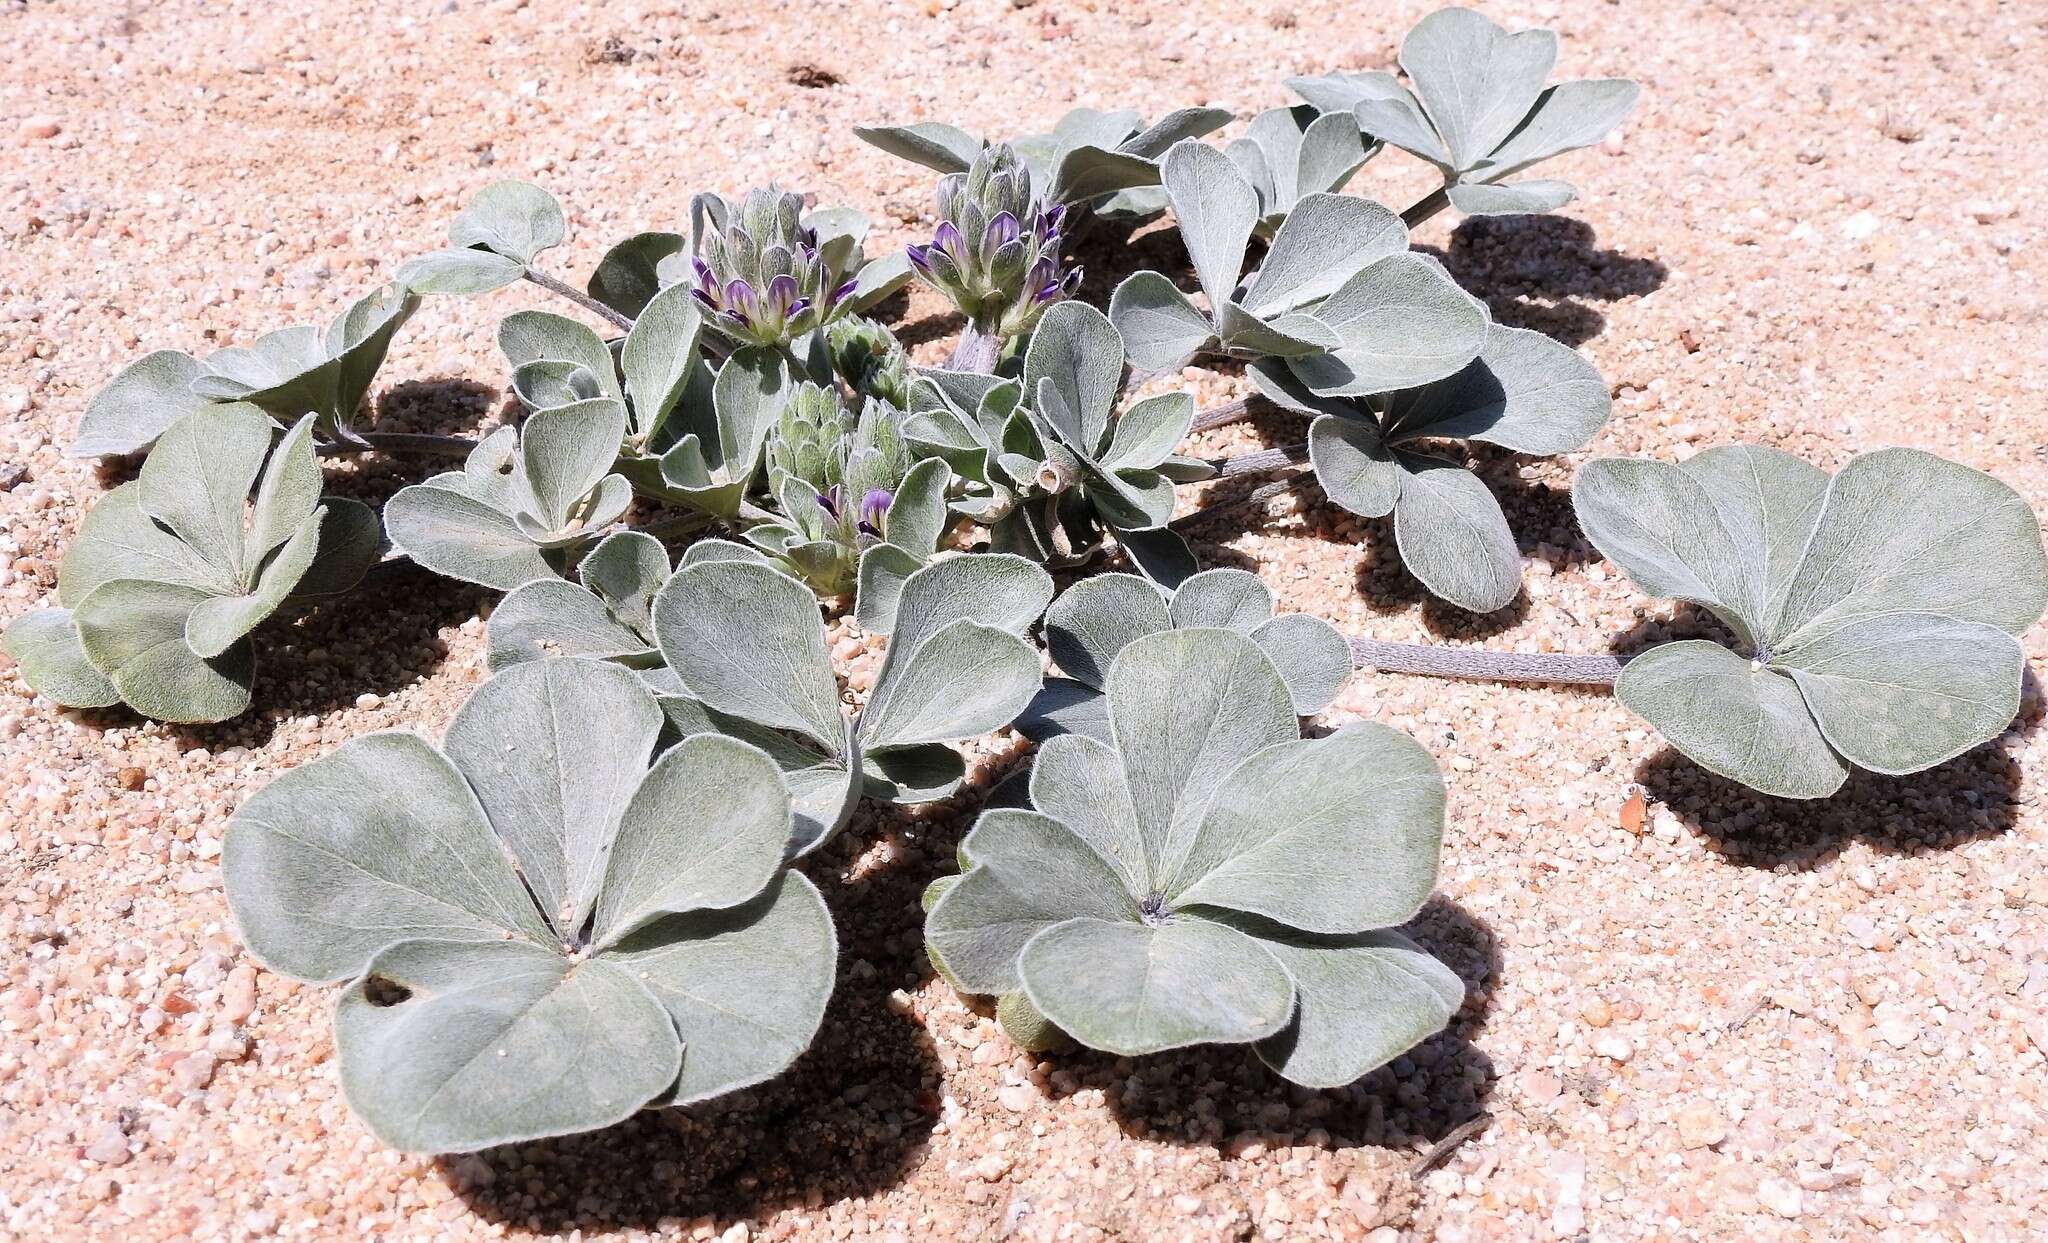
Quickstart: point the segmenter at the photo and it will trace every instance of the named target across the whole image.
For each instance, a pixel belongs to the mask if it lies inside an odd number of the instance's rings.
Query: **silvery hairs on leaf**
[[[325,331],[308,325],[266,333],[247,346],[227,348],[201,359],[172,350],[156,351],[123,368],[89,403],[68,453],[75,457],[117,456],[149,450],[168,427],[183,416],[221,403],[239,403],[261,409],[287,427],[309,412],[317,414],[316,430],[323,440],[344,439],[395,334],[418,306],[418,298],[401,283],[365,295],[330,323]]]
[[[746,545],[712,539],[694,544],[653,603],[653,632],[674,684],[664,691],[663,706],[681,733],[724,732],[761,745],[781,764],[798,799],[792,855],[812,851],[844,826],[861,794],[907,804],[946,797],[964,776],[964,761],[948,744],[1006,727],[1025,707],[1041,685],[1041,658],[1024,635],[1050,601],[1053,584],[1043,569],[1018,557],[986,554],[954,556],[935,561],[904,578],[889,609],[869,611],[869,622],[890,637],[882,667],[857,719],[846,716],[828,654],[819,606],[810,589]]]
[[[1463,1000],[1463,986],[1454,974],[1392,928],[1414,917],[1435,884],[1446,794],[1437,766],[1419,743],[1383,725],[1354,723],[1315,741],[1300,738],[1291,690],[1257,641],[1232,629],[1194,627],[1156,631],[1122,645],[1103,679],[1110,740],[1072,732],[1043,743],[1030,776],[1030,809],[989,809],[962,844],[965,875],[938,895],[926,918],[926,944],[935,963],[966,993],[1022,996],[1032,1012],[1087,1047],[1139,1056],[1198,1043],[1253,1043],[1263,1061],[1291,1081],[1314,1088],[1347,1084],[1441,1029]]]
[[[487,664],[495,672],[523,663],[554,657],[584,657],[615,662],[633,669],[657,669],[662,662],[653,637],[652,600],[671,573],[670,557],[659,539],[640,531],[624,530],[606,536],[578,561],[576,583],[557,578],[536,579],[510,590],[492,611],[486,629]]]
[[[1369,199],[1322,193],[1307,194],[1296,200],[1256,272],[1241,282],[1247,248],[1263,217],[1259,189],[1230,156],[1198,142],[1181,141],[1162,163],[1164,188],[1209,306],[1205,312],[1159,272],[1139,272],[1126,279],[1113,294],[1110,313],[1136,366],[1148,369],[1170,368],[1201,352],[1241,359],[1295,359],[1318,392],[1355,395],[1421,385],[1454,373],[1475,357],[1484,340],[1489,317],[1483,304],[1462,291],[1435,260],[1408,251],[1407,231],[1396,214]]]
[[[1231,120],[1228,110],[1202,107],[1175,110],[1148,127],[1137,112],[1076,108],[1063,115],[1051,132],[1009,139],[1008,144],[1023,158],[1044,203],[1074,205],[1091,201],[1108,213],[1150,215],[1165,206],[1162,199],[1146,190],[1160,183],[1159,160],[1176,142],[1205,135]],[[856,135],[880,150],[946,174],[966,172],[987,142],[949,124],[928,122],[905,126],[856,126]]]
[[[1601,459],[1582,467],[1573,493],[1578,522],[1597,548],[1649,594],[1688,601],[1713,613],[1733,631],[1744,652],[1697,640],[1660,645],[1630,661],[1615,684],[1618,698],[1700,766],[1765,793],[1794,798],[1824,798],[1842,786],[1851,765],[1892,776],[1926,770],[1999,735],[2019,708],[2024,660],[2017,636],[2038,620],[2048,599],[2048,566],[2036,517],[2017,493],[1988,475],[1917,450],[1894,447],[1857,456],[1833,476],[1775,448],[1743,445],[1712,448],[1676,465],[1647,460]]]
[[[124,702],[147,717],[174,722],[213,722],[237,715],[248,707],[255,661],[248,633],[291,598],[336,594],[353,588],[378,554],[376,515],[359,501],[320,496],[321,477],[312,440],[316,414],[302,417],[274,448],[271,416],[246,404],[223,404],[188,414],[165,430],[136,480],[111,490],[88,514],[59,568],[58,607],[33,612],[7,628],[5,645],[37,692],[70,707],[99,707]]]
[[[543,660],[511,667],[480,686],[456,714],[439,749],[412,732],[370,733],[276,779],[238,808],[224,837],[222,867],[229,905],[245,943],[270,968],[304,981],[341,984],[334,1029],[343,1093],[357,1116],[385,1143],[412,1152],[465,1151],[606,1127],[644,1107],[700,1101],[772,1078],[797,1058],[816,1034],[833,982],[836,939],[826,906],[808,880],[781,868],[792,800],[774,762],[758,748],[725,736],[692,737],[654,758],[663,713],[630,671],[594,660]]]
[[[1278,406],[1310,417],[1309,456],[1318,481],[1335,504],[1366,517],[1394,516],[1394,535],[1404,564],[1432,594],[1468,611],[1487,613],[1507,606],[1521,589],[1520,549],[1498,502],[1482,482],[1459,462],[1425,451],[1424,444],[1466,438],[1537,456],[1581,449],[1604,426],[1612,405],[1608,389],[1593,364],[1574,350],[1536,332],[1495,325],[1478,357],[1453,375],[1424,386],[1367,398],[1337,398],[1316,396],[1293,372],[1270,362],[1255,363],[1249,371],[1259,392]]]
[[[1084,578],[1063,592],[1046,611],[1043,641],[1063,676],[1049,677],[1016,727],[1037,742],[1070,731],[1113,744],[1103,689],[1115,657],[1139,637],[1175,629],[1224,628],[1249,637],[1267,656],[1285,684],[1296,715],[1311,716],[1327,707],[1353,669],[1349,646],[1337,629],[1319,617],[1292,613],[1276,615],[1272,593],[1256,575],[1228,567],[1195,573],[1170,592],[1136,575],[1109,573]]]
[[[1537,179],[1508,183],[1506,179],[1556,155],[1594,144],[1621,122],[1639,97],[1638,84],[1624,79],[1580,80],[1544,85],[1558,54],[1555,32],[1538,29],[1510,33],[1476,11],[1448,7],[1426,16],[1406,35],[1399,55],[1410,85],[1385,72],[1341,73],[1289,79],[1288,86],[1325,113],[1350,113],[1365,135],[1411,152],[1440,168],[1451,204],[1470,215],[1546,212],[1569,202],[1577,193],[1567,182]]]
[[[1367,145],[1350,116],[1319,113],[1314,107],[1304,106],[1263,110],[1249,121],[1245,135],[1228,143],[1223,150],[1253,184],[1258,196],[1260,218],[1254,232],[1268,241],[1302,197],[1314,193],[1337,193],[1379,148],[1378,142]]]
[[[627,478],[611,472],[627,427],[626,406],[616,398],[598,397],[536,412],[517,430],[501,426],[472,449],[462,470],[446,472],[400,490],[385,504],[384,519],[392,544],[425,568],[452,578],[506,591],[536,579],[555,578],[567,561],[602,535],[632,502],[633,490]]]
[[[398,269],[397,280],[420,293],[476,296],[520,281],[539,253],[561,244],[566,234],[566,219],[558,202],[545,190],[524,182],[505,180],[486,185],[449,225],[449,247],[409,260]]]

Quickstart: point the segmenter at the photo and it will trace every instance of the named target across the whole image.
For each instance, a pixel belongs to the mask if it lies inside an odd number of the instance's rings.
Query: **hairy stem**
[[[1271,404],[1256,396],[1248,396],[1197,413],[1190,427],[1190,434],[1204,432],[1238,422],[1261,410],[1272,408]]]
[[[1173,520],[1167,525],[1176,532],[1189,530],[1206,518],[1243,506],[1261,503],[1283,494],[1313,477],[1313,471],[1303,470],[1285,478],[1262,485],[1241,496],[1213,501]]]
[[[1001,347],[1001,339],[995,334],[970,321],[963,331],[945,365],[947,370],[993,375]]]
[[[319,446],[320,456],[343,456],[367,452],[394,454],[466,458],[479,442],[469,438],[418,433],[378,432],[359,432],[354,435],[362,444],[332,443]]]
[[[1401,213],[1402,222],[1408,229],[1412,230],[1433,217],[1449,205],[1448,192],[1449,186],[1445,185],[1413,204]]]
[[[1397,643],[1352,636],[1349,640],[1354,668],[1384,672],[1472,680],[1611,686],[1627,660],[1618,656],[1504,651]]]
[[[631,330],[634,320],[600,301],[549,275],[529,266],[524,273],[524,279],[566,299],[601,317],[622,330]]]
[[[1225,479],[1249,474],[1264,473],[1296,465],[1308,459],[1309,447],[1305,442],[1226,458],[1210,460],[1209,464],[1217,470],[1214,479]]]

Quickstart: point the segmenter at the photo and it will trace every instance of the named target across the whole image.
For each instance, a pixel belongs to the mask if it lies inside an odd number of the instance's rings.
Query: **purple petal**
[[[799,299],[799,286],[793,275],[783,274],[770,279],[766,288],[764,302],[767,315],[772,318],[785,317],[793,313],[793,307]]]
[[[911,245],[906,248],[908,259],[914,269],[921,274],[929,276],[931,270],[926,251],[926,247],[918,245]]]
[[[725,286],[723,302],[730,308],[751,316],[758,312],[758,305],[755,292],[750,284],[743,279],[735,278]]]
[[[840,517],[839,498],[839,485],[834,485],[827,493],[814,493],[816,504],[835,520]]]
[[[715,296],[703,288],[696,288],[692,290],[692,297],[705,308],[714,312],[720,309],[719,304]]]
[[[1056,230],[1064,218],[1067,210],[1067,205],[1062,203],[1054,205],[1041,213],[1040,222],[1042,228],[1050,230]]]
[[[843,282],[826,297],[826,308],[829,309],[836,306],[843,300],[853,294],[859,282],[855,279]]]
[[[1082,283],[1083,271],[1082,267],[1076,266],[1069,271],[1061,283],[1063,292],[1070,295],[1077,291]]]
[[[1016,217],[1008,211],[1000,213],[989,222],[983,235],[982,246],[984,252],[991,253],[996,249],[1019,236],[1021,231]]]
[[[889,490],[881,488],[872,488],[865,492],[860,507],[860,525],[864,528],[876,528],[870,533],[879,534],[879,527],[893,499],[893,495]]]
[[[956,226],[950,221],[940,223],[935,233],[933,246],[946,253],[957,262],[961,259],[964,253],[964,238]]]
[[[717,284],[715,275],[710,267],[701,257],[693,256],[692,263],[698,288],[715,288]]]

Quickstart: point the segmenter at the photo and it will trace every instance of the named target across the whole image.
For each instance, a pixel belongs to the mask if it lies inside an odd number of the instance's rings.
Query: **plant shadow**
[[[1439,259],[1462,288],[1487,303],[1496,322],[1540,332],[1577,347],[1597,335],[1605,328],[1605,317],[1587,302],[1612,302],[1646,295],[1663,286],[1670,272],[1659,260],[1631,256],[1598,246],[1593,228],[1579,219],[1557,215],[1468,217],[1454,229],[1447,249],[1416,248]]]
[[[1769,796],[1706,770],[1669,746],[1638,766],[1635,776],[1650,803],[1664,806],[1724,860],[1750,867],[1807,870],[1823,866],[1857,840],[1885,853],[1913,857],[2005,835],[2017,824],[2023,773],[2016,756],[2024,738],[2040,727],[2044,714],[2044,691],[2030,666],[2023,670],[2021,705],[2014,722],[1997,738],[1924,772],[1892,777],[1855,768],[1835,795],[1815,801]],[[1647,644],[1647,624],[1617,642],[1617,652],[1631,643]],[[1686,621],[1701,631],[1720,629]]]
[[[1349,1086],[1325,1090],[1304,1089],[1279,1077],[1243,1047],[1202,1046],[1139,1058],[1125,1058],[1084,1049],[1047,1056],[1055,1067],[1048,1083],[1060,1097],[1089,1087],[1100,1090],[1121,1128],[1133,1138],[1221,1149],[1235,1135],[1250,1133],[1275,1146],[1306,1144],[1336,1148],[1407,1145],[1441,1139],[1482,1112],[1496,1085],[1493,1063],[1474,1041],[1489,1017],[1503,966],[1497,939],[1484,922],[1450,899],[1436,896],[1404,930],[1463,979],[1467,998],[1446,1029]]]
[[[917,1162],[940,1111],[940,1065],[928,1034],[912,1015],[892,1008],[888,991],[916,954],[921,916],[914,891],[846,879],[845,864],[820,861],[805,868],[825,897],[845,941],[833,997],[813,1045],[791,1068],[767,1083],[697,1107],[648,1111],[604,1131],[440,1159],[443,1176],[474,1213],[514,1231],[537,1235],[665,1229],[661,1223],[708,1217],[720,1223],[757,1222],[781,1210],[876,1195],[900,1183]],[[905,944],[900,925],[912,930],[907,949],[883,950]]]
[[[1193,265],[1176,227],[1166,224],[1164,216],[1143,220],[1130,217],[1103,217],[1091,212],[1076,226],[1071,244],[1065,248],[1068,263],[1080,265],[1083,275],[1077,298],[1106,309],[1118,283],[1141,269],[1159,272],[1185,292],[1195,292]]]

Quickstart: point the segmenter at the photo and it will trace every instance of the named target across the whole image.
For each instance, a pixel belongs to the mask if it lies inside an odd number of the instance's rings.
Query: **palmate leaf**
[[[376,518],[355,501],[322,498],[312,433],[318,416],[305,415],[274,448],[271,418],[247,405],[227,404],[203,408],[167,428],[136,480],[111,490],[87,517],[59,569],[58,609],[35,612],[9,628],[8,645],[37,691],[71,707],[106,706],[118,701],[159,720],[208,723],[237,715],[249,705],[255,655],[245,636],[292,597],[345,592],[359,581],[377,553]]]
[[[1256,575],[1237,569],[1216,569],[1194,574],[1170,592],[1131,574],[1101,574],[1079,581],[1046,610],[1045,643],[1064,677],[1050,679],[1019,723],[1019,729],[1036,740],[1079,730],[1107,742],[1107,716],[1086,706],[1103,689],[1110,665],[1123,649],[1146,635],[1179,628],[1222,627],[1252,638],[1279,672],[1297,715],[1313,715],[1328,706],[1353,668],[1348,643],[1330,623],[1302,614],[1275,615],[1273,596]]]
[[[1008,144],[1025,158],[1032,182],[1047,205],[1094,201],[1105,214],[1153,214],[1163,205],[1144,192],[1159,183],[1158,161],[1174,143],[1211,132],[1231,120],[1231,112],[1216,107],[1178,108],[1147,127],[1137,112],[1076,108],[1063,115],[1050,132],[1011,138]],[[945,174],[967,172],[987,142],[949,124],[926,122],[905,126],[855,126],[856,135],[879,150]]]
[[[1676,466],[1649,461],[1601,460],[1585,468],[1574,491],[1574,508],[1587,535],[1645,591],[1687,600],[1713,612],[1734,630],[1748,658],[1699,642],[1678,643],[1632,660],[1616,683],[1616,694],[1694,762],[1766,793],[1799,798],[1825,797],[1839,787],[1852,765],[1891,775],[1923,771],[1998,735],[2017,713],[2024,657],[2015,636],[2038,619],[2048,598],[2048,565],[2035,517],[2020,496],[1989,476],[1919,451],[1889,448],[1855,458],[1832,478],[1786,453],[1754,445],[1710,449]]]
[[[547,191],[527,183],[507,179],[484,186],[449,224],[449,247],[405,262],[396,274],[399,283],[421,294],[476,295],[500,288],[521,279],[538,254],[561,244],[566,235],[566,219],[558,202]]]
[[[772,1077],[797,1057],[814,1036],[832,985],[836,942],[824,905],[808,882],[780,871],[792,800],[773,759],[749,743],[716,735],[689,737],[646,765],[660,717],[651,693],[628,671],[595,660],[524,663],[487,682],[457,714],[444,753],[411,733],[370,734],[277,779],[238,809],[224,842],[223,867],[231,910],[250,949],[271,967],[310,981],[344,981],[334,1027],[344,1092],[357,1114],[384,1141],[411,1151],[460,1151],[602,1127],[646,1106],[709,1098]]]
[[[1109,738],[1070,733],[1044,742],[1028,782],[1032,810],[987,810],[961,846],[963,875],[928,894],[927,946],[936,967],[962,990],[1016,996],[1034,1042],[1055,1030],[1097,1048],[1131,1056],[1204,1042],[1259,1043],[1261,1057],[1295,1082],[1326,1087],[1354,1079],[1442,1027],[1462,997],[1462,985],[1399,936],[1378,930],[1413,916],[1434,883],[1445,795],[1434,764],[1420,746],[1384,726],[1354,725],[1315,742],[1300,740],[1279,672],[1251,639],[1229,628],[1156,630],[1121,644],[1106,669]],[[1173,603],[1185,620],[1248,624],[1271,603],[1241,580],[1197,575]],[[1113,631],[1098,627],[1060,645],[1082,650]],[[1148,602],[1127,586],[1110,589],[1140,612]]]

